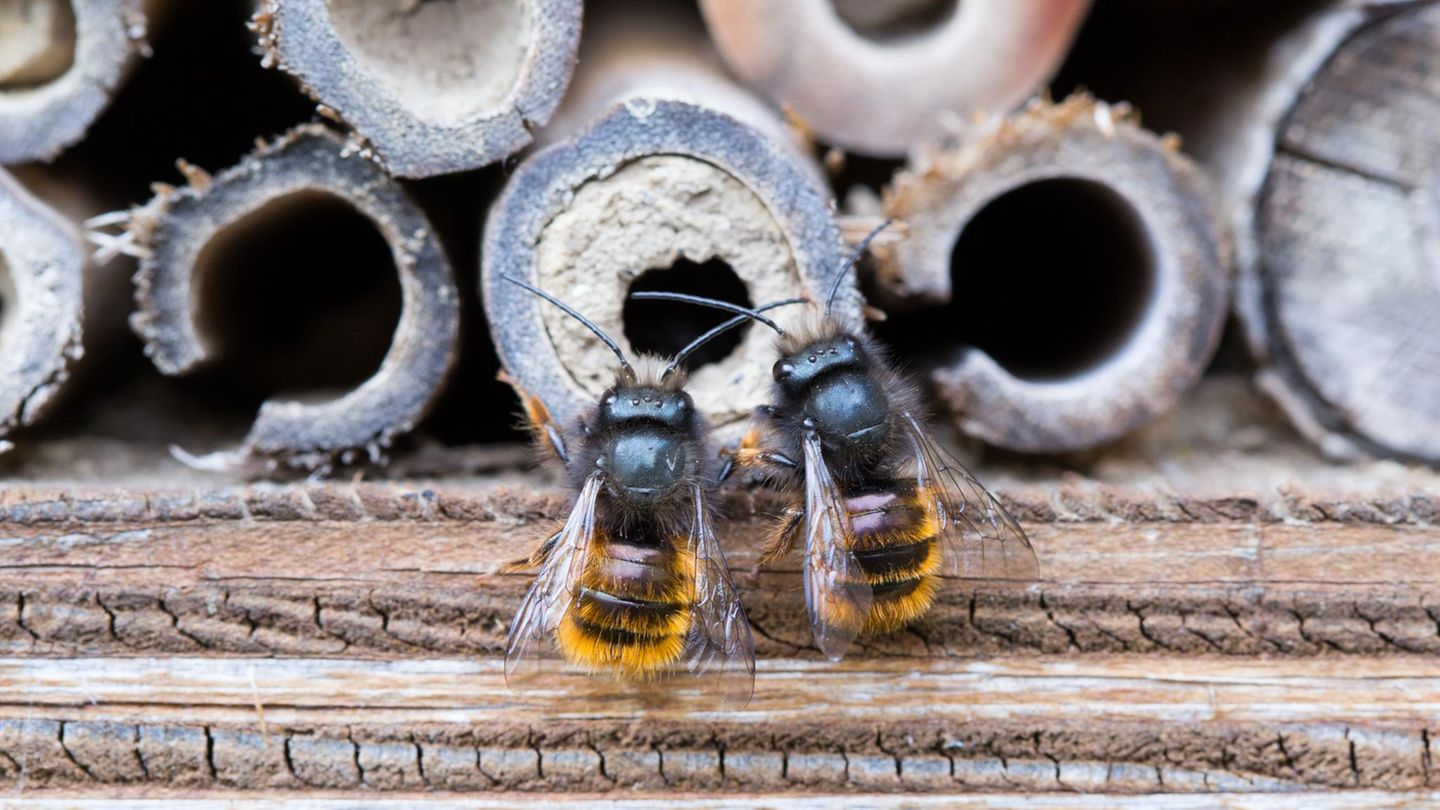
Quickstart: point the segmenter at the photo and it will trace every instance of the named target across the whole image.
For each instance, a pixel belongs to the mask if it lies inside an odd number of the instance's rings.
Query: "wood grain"
[[[527,577],[496,573],[561,518],[567,497],[540,478],[509,476],[506,484],[333,483],[180,489],[12,486],[0,499],[0,790],[55,797],[112,796],[255,798],[417,796],[420,790],[624,797],[721,790],[776,796],[776,805],[813,795],[1091,790],[1114,795],[1245,796],[1327,788],[1406,791],[1437,788],[1431,740],[1440,730],[1440,607],[1435,595],[1440,497],[1425,492],[1364,498],[1283,491],[1267,497],[1194,498],[1084,485],[1010,489],[1006,501],[1035,539],[1043,576],[1038,584],[955,582],[915,631],[865,642],[840,666],[811,650],[794,568],[755,572],[757,538],[780,500],[764,491],[727,493],[722,536],[757,633],[760,660],[755,699],[744,709],[720,710],[700,699],[619,692],[589,677],[562,674],[540,694],[506,690],[497,653]]]
[[[1396,3],[1386,16],[1354,33],[1315,73],[1278,132],[1275,157],[1256,211],[1259,268],[1244,288],[1240,309],[1263,367],[1261,382],[1302,430],[1334,456],[1389,455],[1433,461],[1440,459],[1440,396],[1440,342],[1429,320],[1440,304],[1434,277],[1440,249],[1433,189],[1440,176],[1440,143],[1434,132],[1440,117],[1440,60],[1434,44],[1440,36],[1440,5]]]
[[[110,784],[162,784],[254,790],[298,789],[628,791],[1002,790],[1134,792],[1276,792],[1318,787],[1410,790],[1436,786],[1428,748],[1440,699],[1440,681],[1429,662],[1230,661],[1142,657],[1092,662],[993,660],[964,665],[908,661],[819,664],[782,659],[761,665],[755,699],[743,710],[693,711],[629,699],[600,700],[592,678],[562,677],[540,698],[521,698],[506,690],[498,661],[347,662],[288,659],[222,667],[207,659],[0,659],[0,777],[14,787],[23,761],[29,789],[92,789]]]
[[[15,487],[0,498],[0,647],[11,654],[413,657],[495,653],[528,577],[497,573],[502,564],[523,555],[562,516],[566,496],[533,480],[510,486],[328,484],[159,491]],[[1300,655],[1433,653],[1440,650],[1440,572],[1432,563],[1439,545],[1440,499],[1428,494],[1365,500],[1303,495],[1201,499],[1092,488],[1016,491],[1010,502],[1032,536],[1041,559],[1042,579],[1035,584],[956,581],[946,588],[930,617],[907,633],[863,643],[873,656],[1148,652]],[[721,534],[764,655],[812,655],[794,560],[779,570],[756,571],[758,539],[782,502],[766,492],[729,494]]]

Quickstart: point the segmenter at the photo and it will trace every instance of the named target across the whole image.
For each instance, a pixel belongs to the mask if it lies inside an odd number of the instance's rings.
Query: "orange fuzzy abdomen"
[[[849,494],[845,499],[854,533],[851,548],[872,589],[872,604],[862,629],[870,633],[884,633],[903,627],[924,615],[933,604],[941,558],[938,518],[927,491],[912,485],[898,484],[893,488]]]
[[[596,537],[597,547],[581,577],[581,587],[576,601],[557,629],[557,642],[568,660],[593,672],[607,672],[626,680],[650,680],[674,665],[683,655],[691,621],[694,581],[693,562],[679,540],[653,545]]]

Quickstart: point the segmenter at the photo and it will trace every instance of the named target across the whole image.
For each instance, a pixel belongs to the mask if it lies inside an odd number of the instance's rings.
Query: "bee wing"
[[[907,412],[901,415],[914,449],[917,485],[932,493],[940,524],[945,574],[955,576],[1032,580],[1038,576],[1038,561],[1028,537],[1015,520],[960,462],[936,443],[913,415]]]
[[[512,621],[506,645],[505,668],[507,684],[514,688],[524,685],[528,677],[545,668],[544,664],[557,658],[552,640],[554,632],[575,601],[579,583],[593,545],[595,530],[595,512],[602,476],[597,472],[586,480],[567,520]]]
[[[719,693],[722,703],[742,706],[748,703],[753,692],[755,664],[752,633],[734,586],[725,558],[716,538],[707,505],[699,487],[693,487],[694,520],[689,542],[695,565],[695,593],[690,634],[687,640],[687,667],[689,672],[704,679],[704,689]]]
[[[803,439],[805,467],[804,506],[805,510],[804,588],[813,637],[819,649],[831,660],[839,660],[862,627],[871,607],[873,595],[871,587],[851,549],[853,530],[845,502],[824,461],[819,437],[811,431]]]

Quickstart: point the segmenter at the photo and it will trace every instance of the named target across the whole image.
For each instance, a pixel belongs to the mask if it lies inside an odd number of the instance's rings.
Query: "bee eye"
[[[795,368],[789,363],[782,360],[777,362],[773,367],[772,372],[773,377],[777,382],[791,375]]]

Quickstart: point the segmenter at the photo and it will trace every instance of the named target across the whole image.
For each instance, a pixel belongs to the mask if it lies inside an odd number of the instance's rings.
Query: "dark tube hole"
[[[400,316],[401,290],[390,247],[371,220],[342,200],[322,192],[301,192],[272,201],[214,237],[200,253],[196,279],[201,337],[216,358],[216,366],[207,376],[229,388],[240,387],[258,400],[275,393],[288,397],[329,398],[354,388],[376,372],[389,348]]]
[[[1037,381],[1061,379],[1083,373],[1114,355],[1137,327],[1154,289],[1154,256],[1143,222],[1128,202],[1106,186],[1087,180],[1064,178],[1034,182],[1008,192],[985,206],[966,226],[953,248],[951,267],[954,298],[949,304],[894,318],[878,330],[901,350],[944,363],[957,345],[978,347],[1017,377]]]
[[[901,40],[930,32],[943,25],[958,12],[959,0],[832,0],[837,16],[861,37],[879,42]]]
[[[703,333],[732,317],[730,313],[683,303],[637,300],[627,296],[622,313],[625,336],[637,352],[671,356]],[[645,291],[677,292],[717,299],[744,306],[753,306],[746,286],[725,262],[714,258],[701,264],[681,258],[668,268],[650,269],[641,274],[630,286],[630,293]],[[751,324],[744,324],[712,340],[691,355],[685,365],[690,370],[722,361],[739,346]]]

